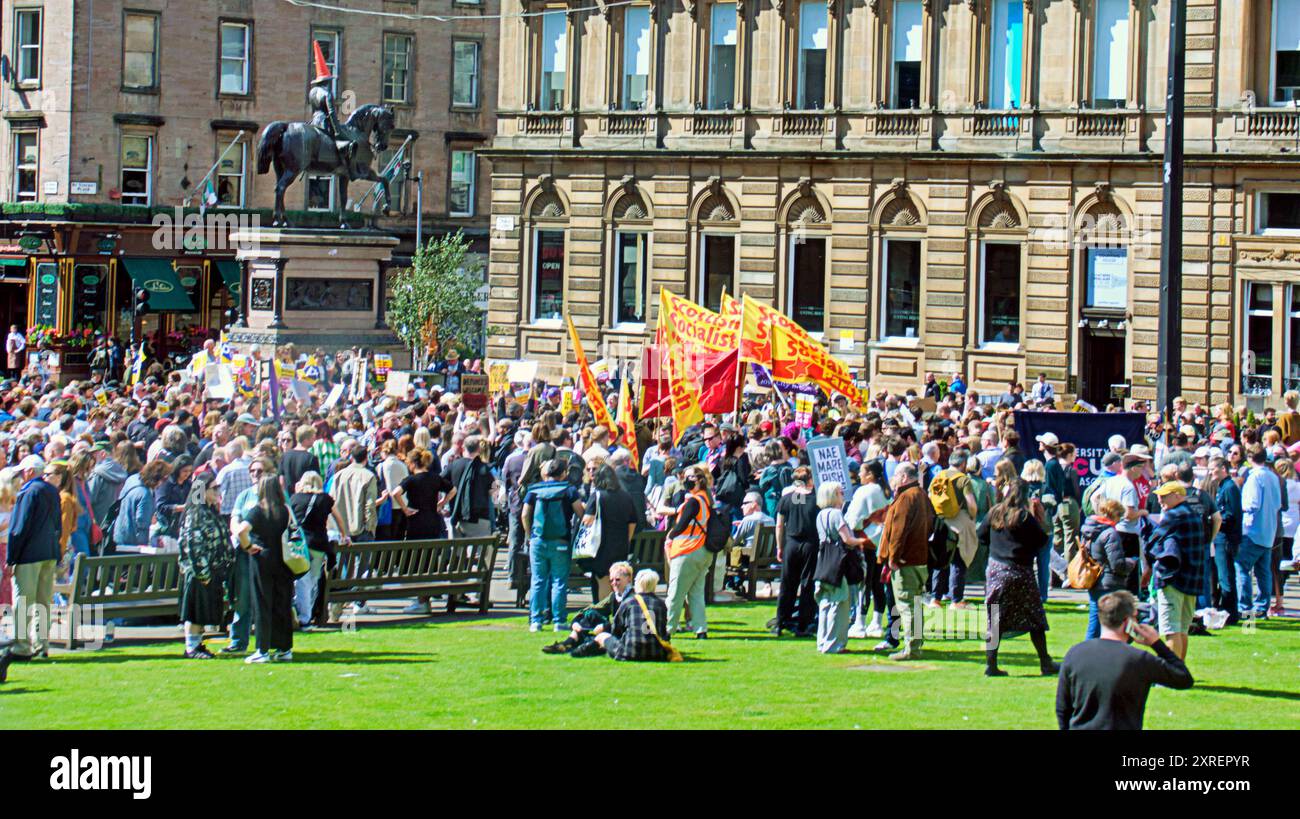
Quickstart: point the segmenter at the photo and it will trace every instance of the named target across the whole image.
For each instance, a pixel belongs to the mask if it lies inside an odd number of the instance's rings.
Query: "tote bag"
[[[575,540],[572,556],[576,559],[587,558],[595,558],[599,550],[601,539],[600,492],[595,491],[592,504],[595,510],[594,518],[591,524],[583,524]]]

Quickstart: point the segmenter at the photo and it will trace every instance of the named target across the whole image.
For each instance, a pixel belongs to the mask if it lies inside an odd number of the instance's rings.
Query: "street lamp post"
[[[1159,320],[1157,362],[1157,406],[1162,413],[1169,412],[1173,400],[1181,391],[1181,306],[1183,207],[1183,146],[1185,66],[1187,0],[1172,0],[1170,12],[1163,177],[1163,214],[1161,231]]]

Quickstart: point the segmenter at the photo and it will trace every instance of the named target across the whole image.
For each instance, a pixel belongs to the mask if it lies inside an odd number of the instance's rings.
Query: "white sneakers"
[[[868,637],[865,627],[860,623],[856,623],[851,626],[847,633],[847,637],[853,639],[860,639]]]
[[[430,603],[418,601],[402,609],[404,614],[414,614],[427,615],[431,613]]]
[[[272,655],[267,654],[260,651],[256,651],[244,660],[245,664],[257,664],[268,663],[272,661]]]
[[[530,623],[529,628],[529,633],[537,633],[541,631],[541,624],[533,622],[535,623]]]
[[[369,606],[358,604],[352,604],[350,612],[353,616],[373,615],[377,612]]]

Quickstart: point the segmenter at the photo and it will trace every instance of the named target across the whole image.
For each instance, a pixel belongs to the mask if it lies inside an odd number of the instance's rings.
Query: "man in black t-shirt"
[[[304,424],[295,431],[296,447],[282,455],[280,469],[286,496],[292,495],[296,490],[297,483],[306,472],[320,473],[319,459],[308,450],[314,442],[315,432],[312,426]]]
[[[1137,730],[1142,728],[1145,705],[1151,686],[1156,684],[1179,690],[1191,688],[1194,680],[1183,661],[1161,641],[1155,628],[1136,622],[1136,598],[1129,591],[1115,591],[1098,600],[1098,614],[1102,630],[1102,637],[1078,644],[1067,653],[1060,669],[1056,706],[1060,730]],[[1130,635],[1153,650],[1154,654],[1129,647]]]
[[[778,637],[786,630],[793,630],[798,637],[810,636],[814,627],[816,612],[813,577],[815,572],[818,547],[816,520],[818,509],[813,491],[811,470],[804,465],[793,471],[792,490],[782,496],[777,505],[776,532],[778,559],[781,563],[781,584],[777,610],[777,622],[773,632]]]

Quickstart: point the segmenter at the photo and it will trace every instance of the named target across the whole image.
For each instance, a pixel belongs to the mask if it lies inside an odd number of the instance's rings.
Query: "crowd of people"
[[[187,658],[241,655],[250,663],[291,661],[294,632],[343,612],[321,612],[320,580],[340,550],[365,541],[500,535],[507,543],[508,580],[533,632],[550,626],[565,637],[545,651],[630,660],[671,659],[678,634],[707,639],[709,569],[756,559],[753,542],[766,527],[774,527],[780,578],[771,633],[813,639],[819,652],[838,653],[865,637],[898,662],[922,657],[927,609],[968,610],[968,576],[982,573],[988,622],[985,674],[997,678],[1000,640],[1027,634],[1047,675],[1060,669],[1048,653],[1046,601],[1054,585],[1087,588],[1090,638],[1114,638],[1117,623],[1152,623],[1173,657],[1186,658],[1189,638],[1222,612],[1228,623],[1280,615],[1300,514],[1300,396],[1288,392],[1283,410],[1254,415],[1227,404],[1209,407],[1176,398],[1167,416],[1153,414],[1141,441],[1114,436],[1095,476],[1078,464],[1075,446],[1051,433],[1020,441],[1013,412],[1063,410],[1045,376],[992,398],[931,375],[915,391],[872,393],[859,408],[837,393],[802,415],[778,393],[749,394],[741,411],[674,431],[664,418],[636,423],[636,443],[594,422],[589,406],[558,383],[501,391],[476,411],[446,386],[468,369],[454,357],[438,365],[445,378],[415,378],[401,397],[369,383],[328,405],[331,385],[354,382],[361,350],[324,355],[307,398],[289,390],[272,413],[265,389],[214,401],[189,371],[152,363],[95,368],[86,380],[59,387],[33,367],[0,385],[0,524],[6,551],[0,603],[52,604],[55,580],[69,575],[76,557],[139,551],[176,551],[183,577],[180,610]],[[628,548],[637,531],[665,531],[666,594],[660,598],[658,572],[632,573]],[[18,622],[0,668],[46,653],[47,616]],[[821,480],[812,468],[807,444],[822,438],[843,439],[849,481]],[[570,618],[569,581],[574,561],[591,576],[593,604]],[[305,573],[288,570],[282,544],[300,536],[312,557]],[[229,629],[225,646],[214,653],[202,639],[214,625]],[[1132,595],[1132,613],[1109,599],[1119,591]],[[303,358],[289,347],[276,353],[297,368]],[[429,613],[430,600],[416,599],[405,612]],[[374,613],[365,603],[355,603],[351,615]],[[613,382],[599,398],[615,403]]]

